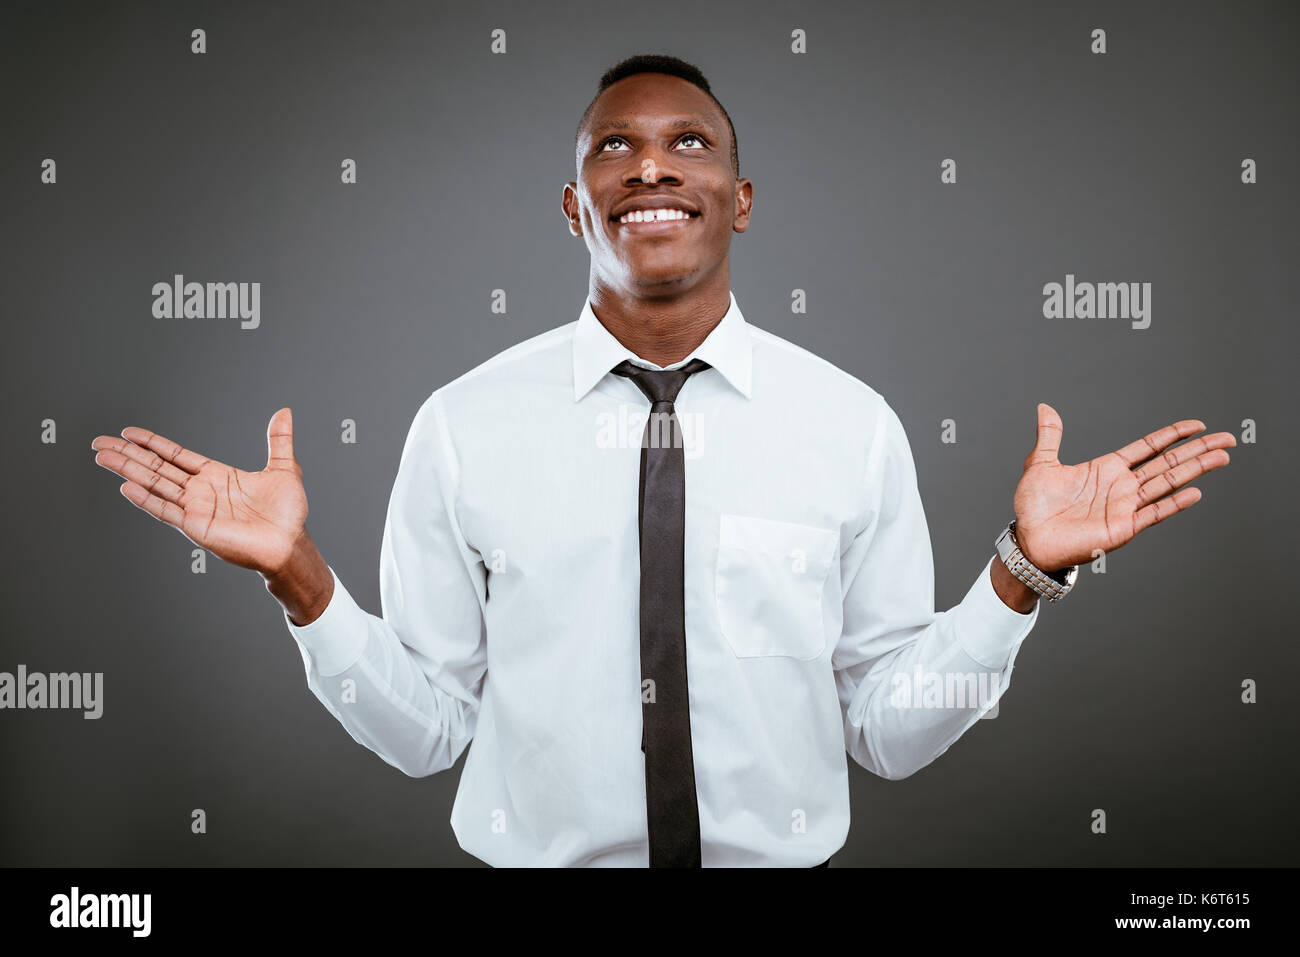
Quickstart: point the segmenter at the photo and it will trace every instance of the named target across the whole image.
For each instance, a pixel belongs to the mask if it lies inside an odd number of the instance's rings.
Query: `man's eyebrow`
[[[666,128],[670,131],[676,131],[691,128],[702,128],[716,134],[716,129],[713,123],[706,118],[695,116],[682,116],[674,119],[666,124]],[[591,127],[592,136],[608,130],[625,131],[632,129],[634,124],[630,118],[614,117],[597,122]]]

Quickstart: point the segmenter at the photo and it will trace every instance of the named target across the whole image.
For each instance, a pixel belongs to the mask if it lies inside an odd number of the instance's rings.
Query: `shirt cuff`
[[[995,554],[986,565],[956,610],[956,629],[960,645],[970,657],[991,670],[1000,671],[1006,666],[1016,648],[1032,629],[1037,619],[1042,599],[1035,603],[1033,610],[1027,614],[1020,613],[1003,602],[994,589],[990,578],[992,562],[1000,559]]]
[[[356,603],[330,565],[334,586],[331,598],[322,614],[313,621],[303,626],[295,625],[284,611],[284,620],[291,634],[299,646],[309,669],[314,667],[317,673],[326,677],[339,674],[357,661],[365,648],[368,632],[367,615]]]

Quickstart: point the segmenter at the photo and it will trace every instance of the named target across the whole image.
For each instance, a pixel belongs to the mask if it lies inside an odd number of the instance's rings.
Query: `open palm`
[[[99,436],[92,442],[96,463],[128,480],[119,489],[128,500],[227,562],[269,574],[285,564],[305,526],[308,507],[299,464],[293,454],[292,410],[285,408],[274,413],[267,427],[268,461],[264,470],[250,473],[185,449],[174,441],[136,426],[123,429],[121,437]]]
[[[1231,433],[1217,432],[1170,449],[1175,442],[1206,429],[1200,420],[1182,420],[1155,431],[1121,448],[1078,465],[1063,465],[1057,457],[1063,431],[1060,417],[1050,405],[1039,403],[1037,443],[1025,461],[1025,469],[1015,491],[1016,538],[1027,559],[1047,573],[1093,560],[1097,549],[1108,552],[1121,547],[1146,528],[1164,520],[1200,500],[1201,492],[1187,483],[1212,470],[1228,465],[1230,458],[1226,448],[1237,444]]]

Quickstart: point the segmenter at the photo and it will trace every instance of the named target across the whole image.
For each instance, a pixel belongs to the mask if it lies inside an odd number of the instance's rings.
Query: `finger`
[[[1176,441],[1204,430],[1205,426],[1200,420],[1181,420],[1147,435],[1118,450],[1115,454],[1119,455],[1131,469],[1162,452]]]
[[[1192,440],[1173,449],[1169,449],[1147,462],[1133,473],[1139,484],[1144,484],[1156,476],[1196,456],[1208,451],[1236,446],[1236,439],[1231,433],[1220,432]]]
[[[1146,528],[1158,523],[1189,507],[1201,498],[1201,491],[1195,487],[1186,487],[1170,496],[1159,500],[1143,508],[1134,513],[1134,535],[1138,534]]]
[[[96,453],[94,461],[103,467],[133,481],[147,492],[174,503],[179,501],[184,489],[161,474],[114,450],[106,449]]]
[[[1139,487],[1138,500],[1143,504],[1154,501],[1200,476],[1210,471],[1227,465],[1230,461],[1229,453],[1220,448],[1203,454],[1194,459],[1158,475]]]
[[[1045,403],[1039,403],[1037,407],[1038,421],[1035,447],[1028,457],[1026,464],[1057,463],[1063,428],[1060,417],[1053,408]]]
[[[129,480],[120,487],[120,492],[134,504],[152,515],[157,519],[180,530],[184,514],[178,506],[151,494],[141,486]]]
[[[99,436],[91,444],[92,450],[112,450],[134,460],[147,468],[158,472],[171,481],[184,488],[192,476],[166,461],[156,454],[122,438],[107,436]]]
[[[150,449],[164,459],[174,464],[187,473],[196,474],[210,459],[185,449],[171,440],[145,429],[134,427],[126,427],[121,434],[124,438],[142,447]]]
[[[283,408],[275,413],[268,424],[267,434],[268,444],[268,469],[274,466],[291,467],[295,464],[293,445],[293,426],[291,409]]]

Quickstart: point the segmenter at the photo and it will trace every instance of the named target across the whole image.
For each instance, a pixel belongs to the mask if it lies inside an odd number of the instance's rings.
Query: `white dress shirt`
[[[428,396],[409,428],[387,514],[380,561],[381,618],[362,610],[335,574],[333,596],[320,618],[300,628],[284,617],[302,652],[309,688],[356,740],[410,776],[447,770],[470,747],[450,820],[461,848],[494,866],[644,866],[648,865],[639,633],[638,489],[640,448],[649,402],[631,380],[609,373],[624,358],[650,368],[605,330],[586,301],[578,319],[509,348]],[[871,387],[802,348],[746,323],[733,293],[726,315],[685,362],[698,357],[713,366],[688,378],[675,403],[685,441],[685,622],[690,721],[704,866],[811,866],[842,847],[850,824],[847,754],[878,776],[901,779],[930,763],[988,711],[1008,685],[1016,653],[1038,617],[1009,608],[993,591],[986,563],[958,606],[936,614],[932,550],[908,441],[894,409]],[[960,697],[962,680],[992,693]],[[940,700],[934,674],[954,690]]]

